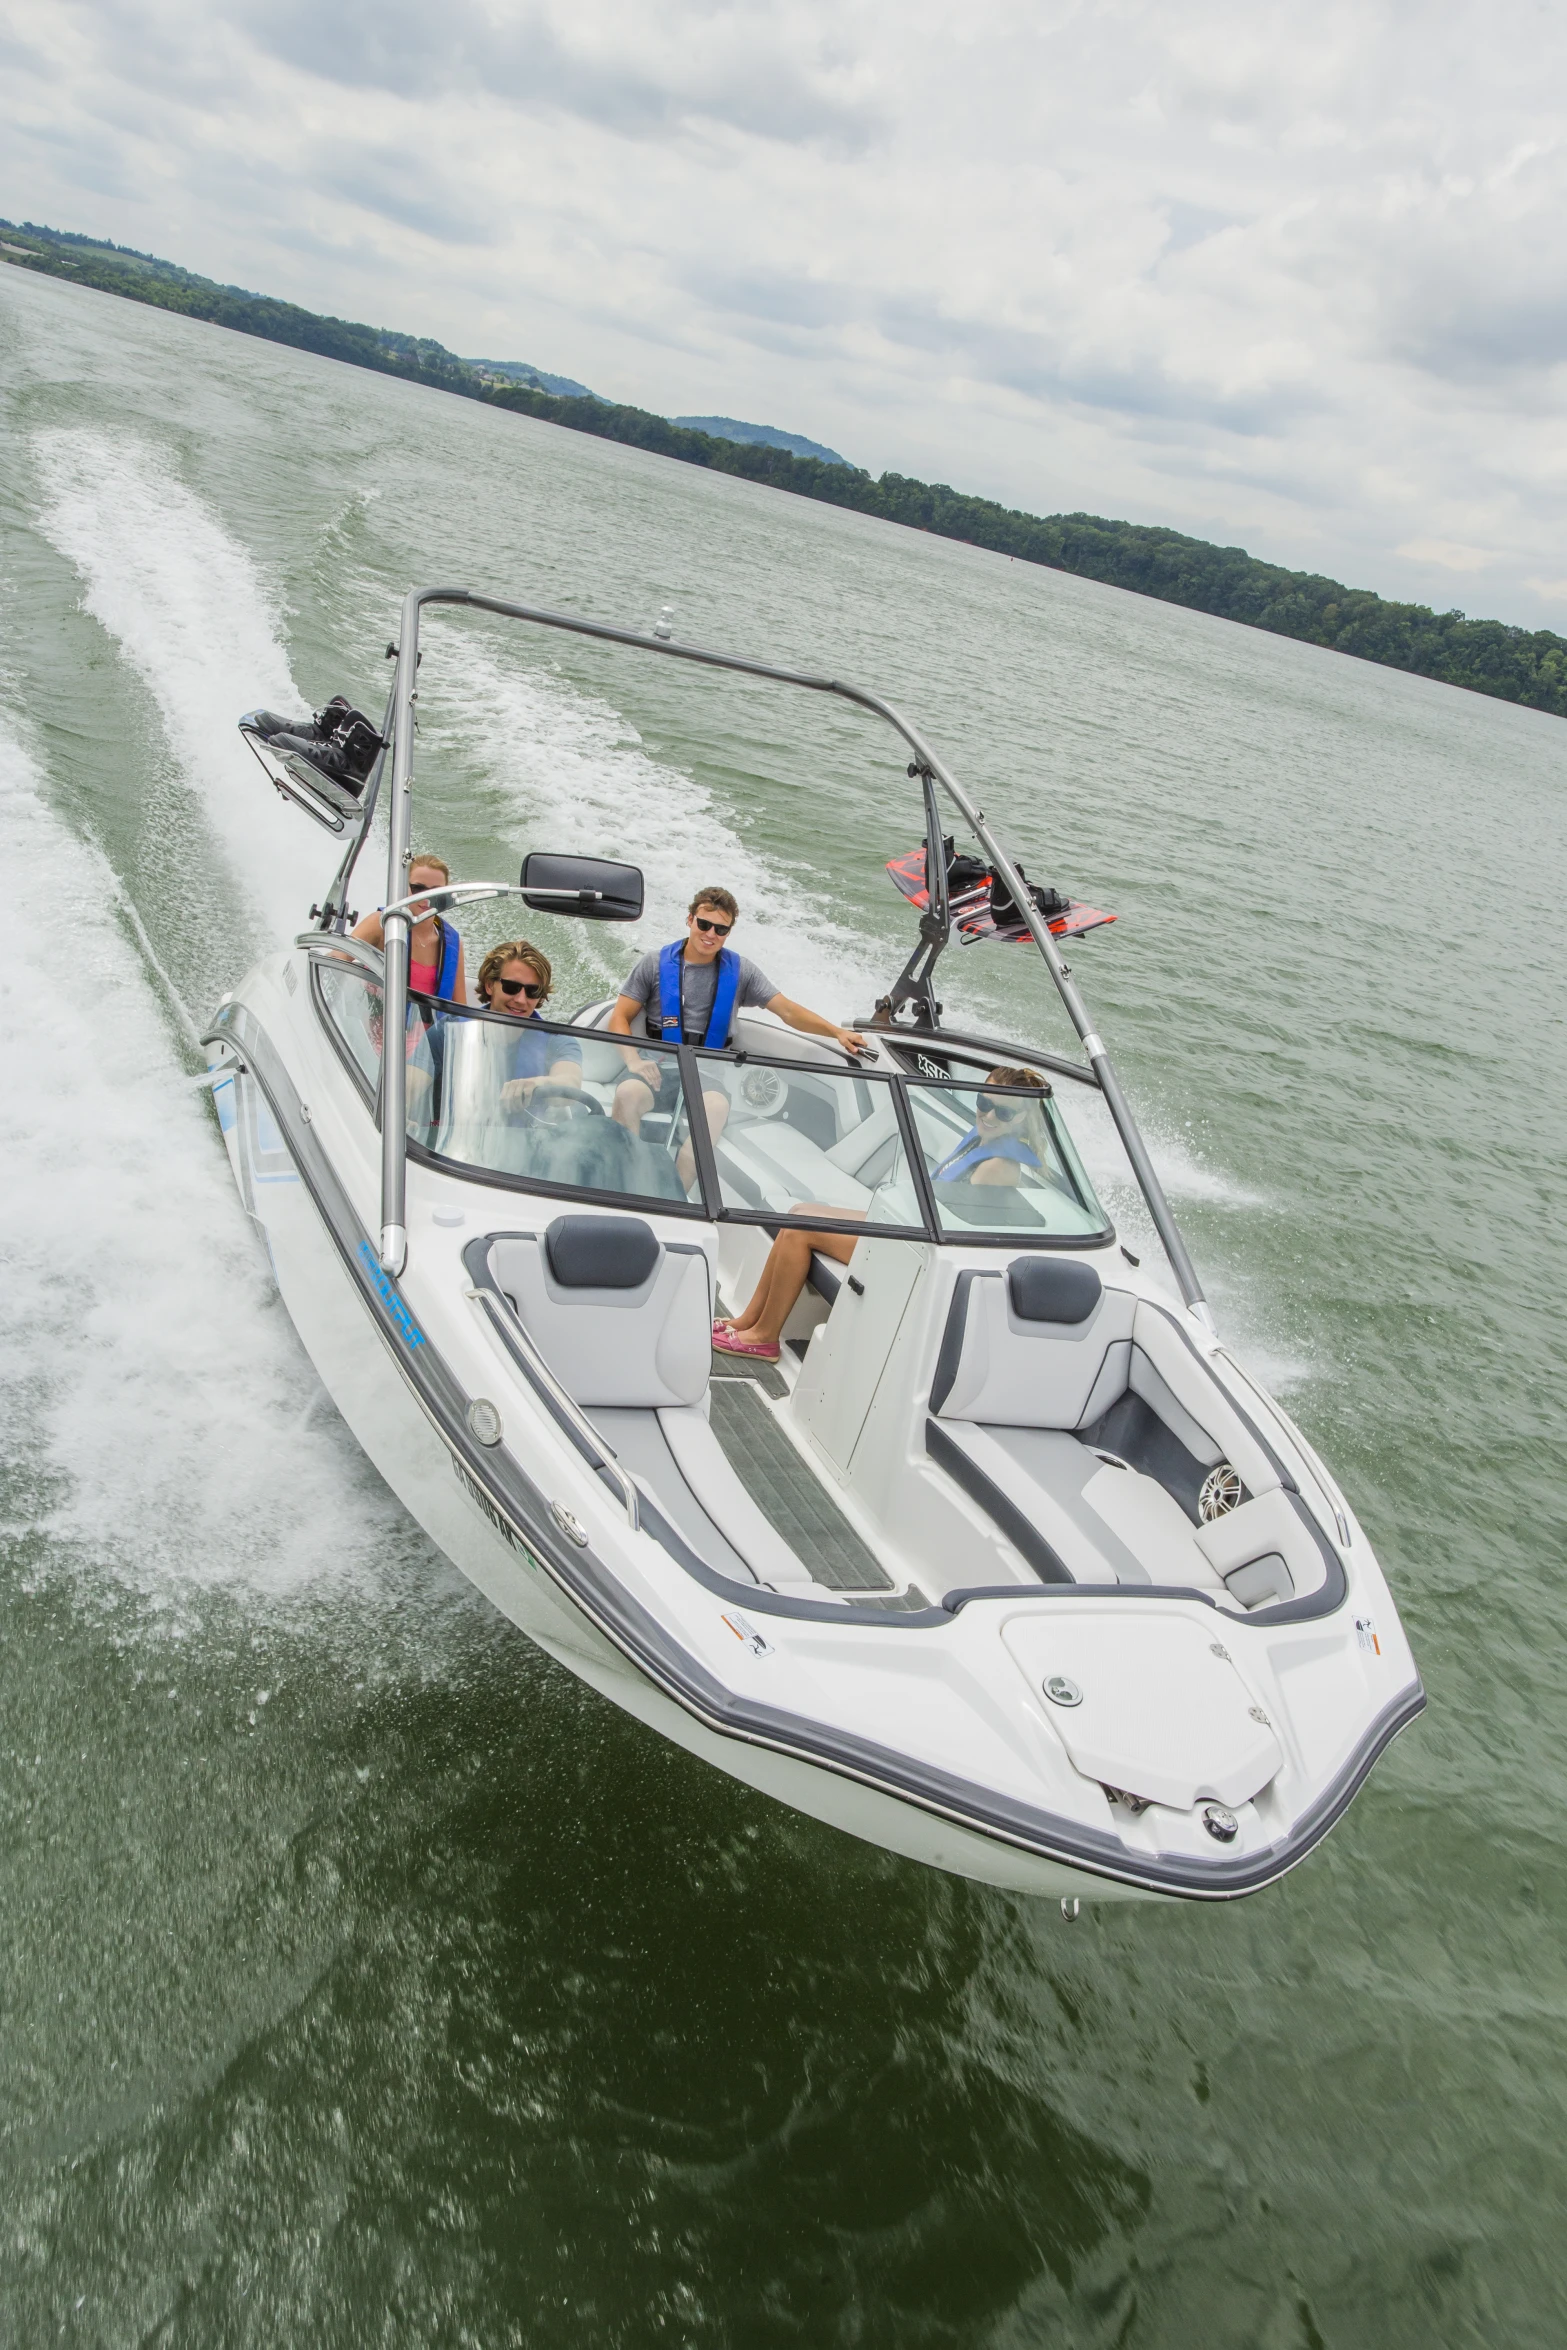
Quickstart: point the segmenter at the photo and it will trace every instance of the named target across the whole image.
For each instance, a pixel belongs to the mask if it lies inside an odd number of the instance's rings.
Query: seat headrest
[[[1098,1305],[1102,1292],[1102,1281],[1094,1266],[1034,1255],[1014,1261],[1008,1268],[1008,1292],[1012,1313],[1018,1320],[1072,1325],[1086,1321]]]
[[[661,1245],[651,1228],[638,1217],[567,1215],[554,1220],[543,1235],[551,1274],[559,1287],[633,1289],[640,1288],[657,1268]]]

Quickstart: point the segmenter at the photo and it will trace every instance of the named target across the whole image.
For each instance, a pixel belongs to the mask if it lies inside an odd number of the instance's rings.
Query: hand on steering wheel
[[[602,1104],[572,1083],[546,1081],[535,1083],[527,1108],[527,1116],[540,1120],[541,1106],[546,1110],[564,1111],[567,1120],[605,1115]]]

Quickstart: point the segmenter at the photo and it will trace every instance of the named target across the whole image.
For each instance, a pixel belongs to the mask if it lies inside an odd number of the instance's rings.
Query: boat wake
[[[12,1535],[21,1559],[44,1555],[104,1601],[135,1594],[177,1617],[202,1595],[224,1590],[273,1601],[371,1604],[400,1596],[411,1571],[432,1591],[458,1589],[338,1421],[277,1300],[264,1258],[237,1205],[215,1128],[131,940],[104,911],[118,899],[113,874],[44,804],[39,769],[20,734],[0,717],[0,857],[30,885],[13,903],[12,995],[0,1040],[0,1147],[9,1171],[6,1258],[0,1305]],[[70,992],[83,1014],[62,1054],[60,936],[70,936]]]
[[[333,861],[325,835],[313,835],[282,802],[259,787],[253,760],[235,730],[240,711],[264,703],[289,712],[306,704],[290,673],[272,594],[255,560],[195,493],[141,439],[64,427],[40,430],[32,442],[42,532],[82,579],[84,609],[101,625],[152,697],[182,775],[204,811],[243,898],[273,940],[291,936]]]

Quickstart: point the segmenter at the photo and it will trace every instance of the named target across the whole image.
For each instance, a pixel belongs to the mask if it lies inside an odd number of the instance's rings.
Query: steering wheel
[[[595,1098],[570,1083],[544,1081],[535,1085],[528,1101],[526,1115],[539,1122],[545,1122],[540,1113],[542,1105],[559,1105],[566,1113],[565,1122],[605,1115],[602,1105]]]

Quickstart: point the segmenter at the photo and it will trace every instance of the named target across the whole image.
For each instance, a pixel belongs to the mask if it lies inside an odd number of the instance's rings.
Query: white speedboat
[[[857,687],[452,589],[407,596],[381,753],[371,764],[336,704],[317,731],[258,713],[242,723],[277,785],[346,844],[318,925],[254,969],[211,1022],[212,1084],[236,1178],[304,1344],[358,1441],[433,1540],[524,1632],[614,1703],[726,1773],[876,1845],[1005,1888],[1054,1897],[1231,1898],[1273,1883],[1321,1840],[1425,1695],[1382,1573],[1345,1497],[1303,1436],[1224,1349],[1113,1067],[1050,932],[1069,903],[1033,890],[933,749],[886,703]],[[864,1028],[868,1059],[743,1013],[727,1053],[654,1045],[680,1077],[636,1135],[612,1115],[625,1058],[592,1006],[573,1023],[583,1084],[504,1096],[515,1022],[408,993],[414,690],[422,611],[440,602],[848,700],[897,730],[926,804],[924,872],[899,881],[924,909],[916,954]],[[964,934],[1032,939],[1082,1040],[1082,1058],[945,1028],[930,983],[955,928],[941,795],[982,852],[962,865]],[[777,1230],[798,1224],[857,1236],[847,1267],[819,1255],[775,1368],[711,1351],[714,1312],[743,1303]],[[527,857],[518,885],[458,884],[430,895],[450,908],[509,893],[556,916],[637,918],[640,875],[565,852]],[[978,1095],[998,1065],[1050,1073],[1039,1146],[1009,1188],[963,1175]],[[1063,1095],[1105,1104],[1169,1264],[1158,1279],[1119,1238],[1084,1169]],[[390,831],[384,955],[347,936],[349,880],[381,799]],[[715,1135],[703,1100],[717,1094],[730,1106]],[[313,739],[337,750],[312,783]],[[993,875],[997,923],[979,903]]]

